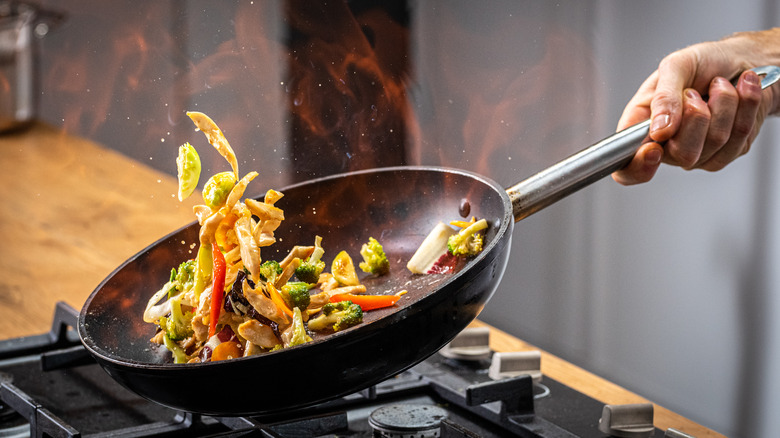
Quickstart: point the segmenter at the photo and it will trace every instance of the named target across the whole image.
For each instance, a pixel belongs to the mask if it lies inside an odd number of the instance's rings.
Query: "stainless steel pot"
[[[53,25],[59,22],[63,15],[55,13],[44,12],[29,4],[17,2],[0,2],[0,133],[25,126],[37,116],[38,79],[37,64],[37,47],[36,40],[46,35]]]

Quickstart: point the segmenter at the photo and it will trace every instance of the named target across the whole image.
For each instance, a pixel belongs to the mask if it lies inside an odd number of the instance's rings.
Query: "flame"
[[[493,78],[485,93],[474,96],[471,100],[467,119],[463,127],[464,145],[474,145],[476,150],[492,152],[478,155],[475,168],[485,173],[491,168],[494,161],[514,156],[527,161],[538,161],[532,156],[539,153],[539,145],[522,145],[523,132],[531,128],[552,138],[557,131],[567,129],[572,121],[556,115],[566,113],[570,107],[577,104],[576,99],[567,100],[555,99],[550,95],[552,89],[557,96],[577,96],[583,86],[576,82],[588,83],[585,78],[590,70],[572,71],[569,62],[564,66],[561,61],[569,61],[572,57],[561,57],[562,53],[572,52],[573,57],[578,50],[577,39],[570,39],[563,35],[552,35],[545,43],[542,58],[519,74],[510,70],[486,72],[484,76]],[[553,142],[543,146],[562,159],[567,155],[564,151],[564,144]],[[567,71],[578,80],[561,80],[560,71]],[[563,106],[559,111],[554,108],[558,105]],[[524,120],[521,115],[528,117]]]
[[[134,5],[132,13],[119,8],[112,2],[91,2],[87,0],[76,0],[68,4],[68,12],[62,25],[48,34],[41,42],[40,62],[42,112],[51,122],[59,124],[67,132],[98,140],[110,147],[120,150],[139,159],[156,155],[161,134],[171,130],[165,112],[172,107],[174,111],[183,110],[176,100],[170,78],[176,75],[175,60],[181,58],[180,50],[161,12],[160,4],[154,3]],[[63,5],[53,2],[51,8],[61,9]]]
[[[56,53],[44,51],[43,93],[58,96],[45,104],[47,114],[63,114],[55,119],[66,131],[101,141],[151,165],[172,172],[176,145],[192,139],[192,129],[184,114],[187,109],[211,113],[235,147],[237,155],[250,162],[251,167],[266,171],[266,186],[278,186],[292,179],[303,179],[362,168],[405,163],[405,144],[409,115],[405,81],[408,77],[408,31],[384,9],[363,7],[353,12],[346,2],[311,2],[292,0],[280,4],[272,2],[240,2],[202,11],[183,3],[152,2],[134,5],[130,13],[112,2],[73,1],[65,31],[80,28],[90,29],[85,33],[68,32],[68,38],[43,47],[57,46]],[[217,172],[225,166],[218,157],[207,154],[203,158],[205,172]],[[220,23],[234,23],[233,29],[221,27]],[[205,21],[206,27],[193,27]],[[47,38],[58,38],[55,31]]]
[[[412,161],[467,169],[500,180],[500,169],[513,168],[505,183],[512,183],[565,157],[588,143],[572,143],[568,136],[589,129],[581,114],[594,111],[599,102],[598,92],[591,87],[596,81],[592,49],[579,31],[556,25],[555,20],[540,20],[539,15],[521,5],[514,7],[498,7],[473,21],[469,15],[482,7],[476,5],[465,11],[454,8],[435,9],[435,17],[427,16],[421,19],[435,30],[427,34],[434,41],[420,41],[427,46],[420,50],[430,55],[422,60],[424,72],[418,79],[429,97],[424,110],[430,113],[420,117],[421,125],[410,154]]]
[[[176,146],[195,137],[184,111],[195,110],[210,114],[225,132],[239,157],[261,173],[259,192],[296,181],[352,170],[411,163],[465,168],[494,177],[492,170],[507,159],[538,164],[540,155],[563,157],[570,151],[560,132],[572,132],[572,119],[558,114],[572,114],[571,106],[593,107],[591,91],[583,90],[583,84],[595,84],[591,50],[576,30],[557,28],[538,31],[539,39],[519,47],[501,46],[505,35],[531,33],[538,27],[533,16],[496,19],[488,31],[471,29],[454,7],[436,9],[433,22],[428,16],[422,24],[432,27],[412,35],[411,19],[425,4],[406,10],[406,3],[312,2],[303,0],[230,2],[206,10],[194,9],[186,2],[147,2],[126,7],[111,2],[73,1],[66,27],[87,28],[90,32],[70,33],[43,55],[43,94],[47,113],[61,115],[52,119],[70,132],[89,137],[173,174]],[[423,54],[431,65],[414,72],[411,65],[420,36],[437,39]],[[226,170],[222,157],[207,153],[202,156],[204,173]],[[482,65],[472,54],[506,52],[506,63],[490,59]],[[421,90],[422,102],[409,102],[415,89]],[[556,80],[563,70],[570,80]],[[461,56],[466,47],[472,58]],[[430,106],[420,115],[419,105]]]
[[[411,122],[407,93],[408,67],[408,37],[406,29],[380,8],[355,13],[344,3],[330,3],[290,1],[286,13],[292,33],[289,44],[288,108],[293,118],[292,139],[292,152],[297,179],[306,179],[344,171],[405,164],[406,125]]]

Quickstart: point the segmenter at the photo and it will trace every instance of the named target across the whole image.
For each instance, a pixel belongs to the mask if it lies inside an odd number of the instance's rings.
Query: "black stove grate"
[[[78,313],[66,304],[58,302],[50,333],[0,342],[0,436],[65,437],[277,437],[281,438],[348,437],[375,437],[367,418],[377,408],[395,403],[433,405],[446,409],[448,417],[441,422],[440,436],[446,438],[471,437],[558,437],[605,438],[597,428],[603,405],[545,376],[543,385],[533,383],[530,375],[495,381],[488,377],[489,358],[474,362],[458,361],[436,354],[409,370],[368,389],[318,406],[271,416],[237,417],[213,417],[175,411],[139,397],[117,383],[95,363],[82,346],[74,329],[78,320]],[[663,437],[663,433],[656,429],[654,437]]]

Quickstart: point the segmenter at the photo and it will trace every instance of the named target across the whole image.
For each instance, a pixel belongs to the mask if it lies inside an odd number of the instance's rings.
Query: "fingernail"
[[[687,89],[685,92],[685,94],[688,99],[690,99],[694,100],[699,98],[699,94],[695,91],[692,89]]]
[[[758,75],[754,72],[753,71],[749,71],[745,74],[744,79],[744,81],[749,84],[752,85],[759,85],[760,83],[760,79]]]
[[[723,77],[716,77],[713,81],[713,83],[718,85],[721,86],[726,86],[731,84],[732,83],[725,78]]]
[[[646,164],[653,166],[657,166],[661,163],[662,155],[662,151],[659,149],[652,149],[647,152],[645,156],[645,160]]]
[[[651,133],[665,128],[670,125],[670,116],[667,114],[659,114],[653,118],[650,129]]]

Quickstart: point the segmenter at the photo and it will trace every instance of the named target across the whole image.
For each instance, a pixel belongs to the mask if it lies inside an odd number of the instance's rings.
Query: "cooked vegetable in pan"
[[[369,295],[357,274],[353,260],[346,251],[338,252],[328,269],[322,258],[325,253],[321,236],[314,236],[313,245],[295,245],[283,260],[264,260],[262,250],[276,243],[275,232],[285,219],[284,211],[275,205],[285,195],[270,189],[262,200],[242,199],[247,186],[258,174],[252,171],[240,178],[237,158],[223,133],[207,115],[188,111],[189,117],[230,165],[231,171],[217,173],[207,180],[202,191],[203,204],[193,208],[200,227],[197,256],[173,269],[168,282],[150,298],[143,316],[145,322],[156,324],[160,328],[151,341],[165,346],[171,353],[175,363],[216,361],[270,352],[311,342],[313,332],[330,333],[344,330],[362,323],[363,312],[395,306],[405,291],[392,295]],[[447,233],[449,240],[443,247],[449,257],[460,259],[478,254],[482,249],[482,234],[488,223],[474,219],[470,222],[452,222],[462,231]],[[187,143],[180,147],[177,162],[179,181],[178,199],[183,200],[195,192],[200,174],[200,158],[194,147]],[[382,244],[371,236],[360,250],[359,268],[371,277],[389,274],[390,265]]]
[[[478,255],[483,249],[484,232],[489,226],[485,219],[478,220],[473,216],[471,221],[453,221],[448,225],[440,221],[427,236],[407,264],[407,269],[416,274],[430,274],[453,273],[460,269],[468,258]]]

